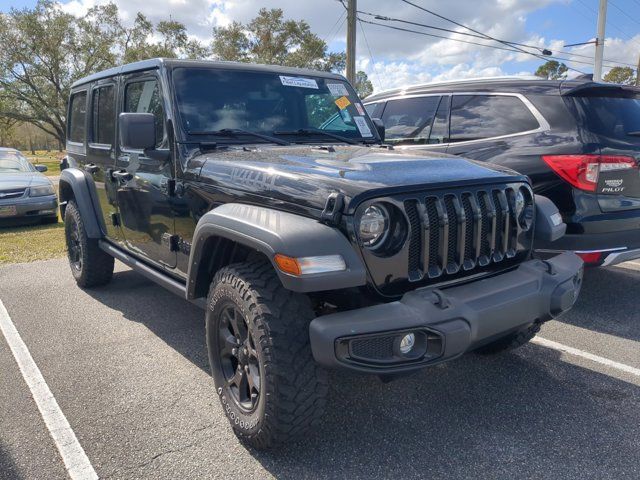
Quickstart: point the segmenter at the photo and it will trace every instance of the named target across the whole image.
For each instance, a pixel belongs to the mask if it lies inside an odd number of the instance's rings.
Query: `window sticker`
[[[342,110],[346,109],[351,103],[347,97],[345,96],[339,97],[341,98],[336,99],[334,103]]]
[[[327,83],[326,85],[332,95],[336,97],[346,96],[350,95],[345,85],[341,83]]]
[[[296,87],[314,89],[319,89],[318,85],[315,79],[299,77],[284,76],[280,75],[280,78],[282,85]]]
[[[354,116],[353,119],[362,137],[373,137],[373,135],[364,117],[362,116]]]
[[[355,103],[355,106],[359,114],[360,115],[364,116],[365,115],[365,111],[361,103]]]

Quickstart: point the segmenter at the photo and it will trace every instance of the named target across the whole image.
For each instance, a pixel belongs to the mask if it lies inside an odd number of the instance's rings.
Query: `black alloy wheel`
[[[251,412],[255,410],[260,399],[261,377],[259,360],[254,341],[249,329],[247,321],[235,305],[230,303],[222,309],[218,332],[219,360],[225,380],[234,401],[244,412]]]

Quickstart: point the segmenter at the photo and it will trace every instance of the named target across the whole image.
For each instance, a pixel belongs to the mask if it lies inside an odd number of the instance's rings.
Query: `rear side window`
[[[126,86],[125,93],[125,112],[140,113],[152,113],[155,118],[157,148],[163,144],[164,136],[164,111],[159,86],[156,79],[131,83]]]
[[[437,96],[410,98],[392,100],[388,101],[382,117],[386,131],[386,141],[395,143],[410,144],[422,144],[429,143],[432,128],[441,97]]]
[[[85,139],[86,125],[86,106],[87,92],[79,92],[72,95],[70,101],[69,136],[69,141],[77,143],[84,143]]]
[[[539,127],[539,123],[528,108],[518,97],[511,96],[483,95],[459,95],[453,97],[451,112],[450,129],[450,142],[458,142],[476,140],[512,134],[534,130]]]
[[[632,137],[627,134],[640,131],[640,99],[632,97],[615,97],[590,96],[586,97],[573,97],[581,121],[589,131],[601,136],[629,141]]]
[[[93,142],[99,144],[112,145],[115,133],[115,91],[114,86],[110,85],[95,89],[93,93],[92,108]]]

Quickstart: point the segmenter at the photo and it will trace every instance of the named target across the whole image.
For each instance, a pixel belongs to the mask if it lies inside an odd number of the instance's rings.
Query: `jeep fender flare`
[[[362,261],[345,235],[337,229],[321,223],[316,220],[291,213],[258,206],[234,203],[228,203],[215,208],[200,218],[195,229],[190,256],[187,287],[187,299],[194,299],[199,289],[197,283],[203,281],[199,272],[199,268],[207,268],[205,261],[207,254],[204,247],[210,237],[219,237],[231,240],[260,252],[270,260],[284,287],[295,292],[309,292],[348,288],[366,284],[366,271]],[[303,257],[340,254],[346,263],[346,270],[333,272],[295,276],[280,271],[274,263],[274,257],[277,253],[296,258]]]
[[[99,207],[95,184],[92,177],[85,172],[77,168],[65,168],[61,173],[59,183],[59,198],[61,206],[61,214],[64,219],[64,209],[69,200],[74,199],[80,212],[87,234],[88,238],[102,238],[105,230],[103,223],[102,216],[98,214],[100,212]]]

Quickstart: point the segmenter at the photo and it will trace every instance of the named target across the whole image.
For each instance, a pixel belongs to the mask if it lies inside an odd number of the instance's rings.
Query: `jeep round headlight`
[[[529,191],[521,188],[516,193],[514,205],[516,217],[521,228],[527,231],[531,228],[534,218],[534,205]]]
[[[380,204],[375,204],[366,208],[360,217],[358,229],[360,239],[364,246],[371,248],[381,244],[389,230],[389,214],[386,208]]]

